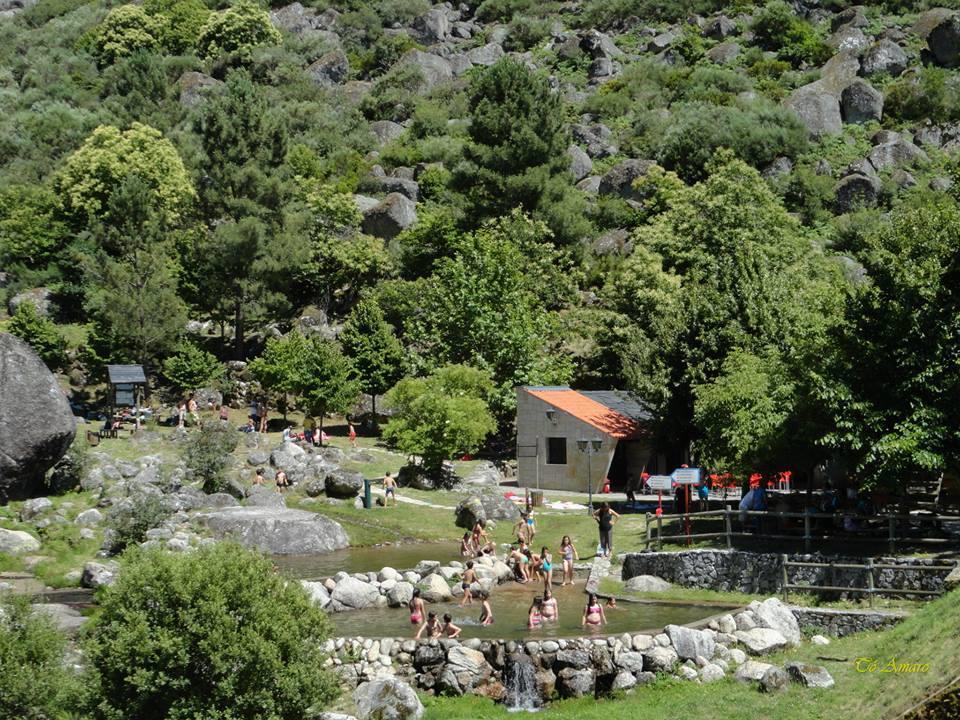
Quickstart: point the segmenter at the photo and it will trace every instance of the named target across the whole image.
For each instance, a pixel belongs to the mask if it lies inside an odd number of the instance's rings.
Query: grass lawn
[[[960,623],[960,590],[928,604],[896,628],[882,633],[865,633],[837,640],[825,647],[805,644],[800,648],[768,658],[769,662],[805,661],[826,666],[837,683],[830,690],[809,690],[793,685],[783,694],[767,695],[730,678],[714,684],[702,685],[665,679],[618,699],[597,701],[593,698],[555,702],[537,716],[547,720],[611,720],[617,718],[640,720],[672,717],[702,720],[759,720],[872,719],[893,718],[912,707],[928,694],[950,683],[960,672],[960,651],[955,640]],[[479,697],[449,698],[425,698],[427,720],[482,720],[511,717],[505,709]],[[892,659],[896,663],[923,664],[929,668],[922,672],[882,672]],[[863,657],[878,661],[873,672],[869,662],[856,662]],[[818,656],[833,658],[819,661]]]

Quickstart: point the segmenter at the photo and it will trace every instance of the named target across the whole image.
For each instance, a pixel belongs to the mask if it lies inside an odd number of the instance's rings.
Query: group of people
[[[528,612],[527,628],[532,630],[542,627],[547,623],[559,621],[559,605],[551,590],[548,586],[544,591],[543,595],[534,597]],[[595,593],[589,593],[581,618],[581,627],[599,627],[607,623],[605,611]],[[611,596],[605,607],[612,609],[616,609],[616,601]]]
[[[290,488],[292,484],[284,469],[277,469],[274,480],[277,493],[281,493]],[[265,470],[262,468],[256,468],[255,475],[253,482],[254,486],[265,486]]]

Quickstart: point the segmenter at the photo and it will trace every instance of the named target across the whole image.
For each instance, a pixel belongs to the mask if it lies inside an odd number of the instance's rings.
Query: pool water
[[[439,617],[449,612],[455,624],[463,628],[461,638],[501,639],[532,638],[566,638],[592,633],[602,635],[644,631],[660,632],[666,624],[688,624],[725,611],[723,606],[662,603],[620,603],[616,609],[605,609],[607,624],[599,628],[581,627],[581,619],[586,600],[582,581],[573,586],[554,586],[553,592],[558,601],[559,619],[532,631],[527,628],[528,611],[534,596],[542,593],[542,585],[507,583],[494,588],[490,600],[495,620],[492,626],[480,626],[478,620],[481,609],[478,601],[473,606],[459,607],[458,602],[427,604],[427,610],[437,612]],[[407,608],[377,608],[360,611],[330,614],[339,636],[393,637],[413,637],[417,628],[410,625]]]
[[[460,560],[458,543],[445,542],[441,543],[413,543],[372,547],[349,548],[324,554],[305,556],[274,556],[272,560],[278,568],[294,578],[309,580],[331,577],[341,571],[352,573],[372,571],[376,572],[385,567],[391,567],[400,571],[413,569],[421,560],[434,560],[445,563],[455,560]]]

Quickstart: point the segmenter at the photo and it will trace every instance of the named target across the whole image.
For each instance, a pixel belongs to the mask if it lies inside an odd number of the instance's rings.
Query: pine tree
[[[373,421],[376,425],[376,398],[391,388],[403,375],[404,351],[392,328],[386,321],[379,305],[374,300],[363,300],[355,307],[348,318],[340,336],[346,355],[350,358],[362,390],[371,396]]]

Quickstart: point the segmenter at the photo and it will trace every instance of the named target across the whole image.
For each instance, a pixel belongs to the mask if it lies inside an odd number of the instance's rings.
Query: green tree
[[[151,203],[168,223],[176,223],[191,205],[195,195],[189,176],[175,147],[159,130],[134,122],[127,131],[111,126],[99,126],[68,159],[55,179],[55,190],[61,198],[65,214],[78,227],[83,228],[98,222],[109,224],[122,221],[123,217],[111,217],[108,208],[111,196],[130,174],[137,174],[151,189]]]
[[[259,46],[279,43],[282,37],[279,31],[273,26],[268,13],[257,4],[248,0],[239,0],[236,4],[222,12],[213,14],[200,31],[197,41],[198,52],[201,57],[214,60],[222,55],[229,55],[243,62],[249,62],[254,49]]]
[[[66,363],[66,340],[52,321],[39,313],[35,305],[28,300],[21,303],[17,308],[7,327],[7,331],[27,343],[35,350],[37,354],[50,368],[55,370],[61,368]]]
[[[143,50],[150,51],[158,49],[162,25],[161,21],[147,14],[142,6],[131,4],[113,8],[100,25],[92,31],[91,40],[93,53],[101,65],[109,65],[122,58]]]
[[[836,328],[819,396],[833,419],[823,442],[840,455],[863,485],[896,488],[917,475],[935,476],[960,461],[960,370],[956,361],[960,354],[960,210],[953,199],[921,195],[920,201],[897,208],[892,217],[865,238],[865,245],[855,256],[864,265],[869,282],[859,285],[847,302],[845,325]]]
[[[360,393],[360,384],[356,379],[356,373],[350,361],[335,342],[318,338],[311,338],[305,371],[306,375],[302,390],[303,398],[306,406],[312,414],[319,418],[321,431],[324,417],[331,413],[346,413],[356,404]]]
[[[443,461],[462,454],[476,452],[487,437],[496,430],[496,422],[488,407],[487,401],[494,388],[486,374],[478,369],[462,365],[451,365],[440,368],[426,378],[404,378],[386,394],[386,403],[396,411],[384,430],[384,438],[404,454],[421,456],[424,469],[434,473],[441,468]]]
[[[323,668],[322,644],[330,632],[330,622],[299,584],[276,574],[267,559],[237,545],[219,543],[191,553],[173,554],[160,551],[134,551],[125,557],[116,583],[100,592],[100,610],[85,646],[95,688],[93,715],[97,719],[184,720],[203,717],[212,720],[298,720],[325,707],[337,694],[337,683]]]
[[[7,267],[21,264],[29,268],[39,269],[56,259],[57,252],[62,249],[69,231],[57,215],[57,197],[48,187],[37,185],[15,185],[6,187],[0,194],[0,263]]]
[[[489,223],[477,231],[460,237],[454,257],[440,259],[420,301],[421,311],[410,320],[409,337],[427,367],[458,363],[471,365],[489,373],[498,389],[493,404],[498,415],[506,419],[514,405],[514,387],[524,384],[561,384],[567,380],[571,371],[569,360],[563,353],[546,351],[553,335],[555,316],[545,307],[557,306],[566,300],[570,279],[564,276],[554,250],[545,240],[550,236],[544,225],[516,212],[509,217]]]
[[[382,310],[374,300],[368,299],[362,301],[352,310],[345,323],[339,338],[346,355],[351,361],[362,391],[371,396],[373,417],[376,424],[376,398],[391,388],[402,377],[405,356],[403,347],[384,317]]]
[[[504,58],[478,75],[471,85],[469,105],[471,109],[468,130],[470,141],[464,148],[464,161],[454,169],[453,185],[466,197],[466,217],[469,224],[478,225],[484,220],[503,216],[518,207],[548,224],[559,242],[579,241],[588,231],[579,197],[573,190],[568,170],[569,160],[566,151],[569,144],[569,136],[559,95],[551,90],[546,80],[515,60]]]
[[[217,380],[221,379],[224,373],[224,367],[214,355],[199,348],[191,342],[183,342],[174,354],[163,360],[163,374],[178,390],[194,390],[204,387]]]
[[[4,668],[0,676],[0,717],[22,720],[65,720],[71,716],[81,695],[79,678],[66,662],[67,638],[58,631],[52,618],[42,612],[36,612],[26,596],[17,596],[6,593],[0,600],[0,667]]]
[[[755,170],[723,151],[710,163],[708,178],[674,198],[668,209],[634,234],[638,246],[650,249],[662,259],[663,270],[679,278],[677,322],[655,322],[644,326],[656,351],[648,374],[635,365],[637,375],[664,378],[661,392],[652,399],[662,420],[663,435],[683,445],[697,436],[693,415],[695,386],[713,382],[721,373],[726,356],[738,349],[760,355],[769,351],[809,369],[815,366],[812,359],[825,348],[829,329],[840,320],[842,296],[840,274],[813,245]],[[645,323],[644,317],[633,317],[633,322]]]
[[[202,481],[203,491],[208,494],[224,492],[227,486],[226,475],[231,454],[236,448],[239,442],[239,433],[232,427],[219,423],[203,425],[197,432],[193,433],[184,447],[183,457],[187,467],[194,479]]]
[[[178,293],[178,269],[170,237],[172,230],[163,213],[154,206],[155,195],[149,181],[131,174],[109,198],[106,214],[114,224],[100,224],[93,228],[98,247],[86,260],[85,276],[88,288],[87,308],[94,322],[102,348],[101,355],[116,360],[134,360],[145,365],[152,365],[174,348],[182,335],[186,319],[186,306]]]
[[[201,0],[145,0],[143,7],[145,12],[158,20],[160,24],[157,34],[158,39],[164,49],[173,54],[185,54],[191,52],[196,45],[201,32],[210,18],[211,12]]]
[[[718,468],[745,476],[752,472],[782,470],[785,466],[779,466],[793,440],[790,421],[795,417],[796,389],[783,364],[775,355],[761,357],[735,349],[725,360],[720,374],[714,381],[695,387],[695,422],[703,435],[697,444],[697,458],[709,467]]]
[[[250,373],[264,389],[282,397],[281,406],[285,414],[290,397],[302,394],[307,381],[307,366],[311,345],[307,338],[297,332],[292,332],[282,337],[269,339],[262,354],[251,362],[248,367]]]

